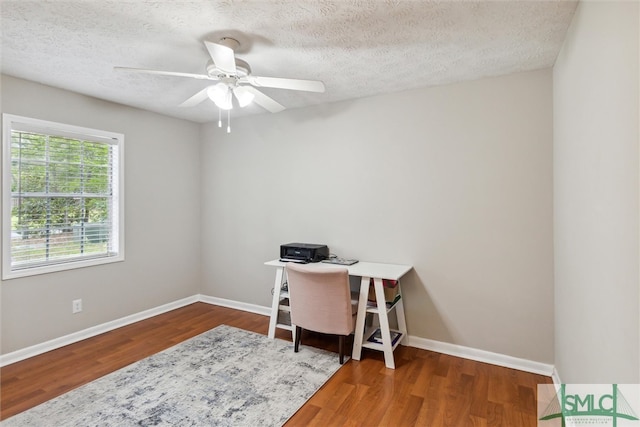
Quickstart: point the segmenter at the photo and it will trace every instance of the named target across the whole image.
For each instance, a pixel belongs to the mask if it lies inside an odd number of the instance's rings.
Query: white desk
[[[389,264],[366,262],[359,262],[350,266],[340,266],[347,268],[350,276],[361,277],[361,281],[354,341],[352,356],[353,360],[360,360],[363,347],[384,352],[385,364],[388,368],[395,369],[393,350],[405,339],[407,332],[402,297],[391,308],[387,308],[385,299],[382,279],[398,280],[398,292],[402,296],[399,281],[413,267],[408,265]],[[282,287],[285,263],[278,260],[265,262],[266,266],[276,267],[271,315],[268,333],[269,338],[274,338],[276,327],[294,331],[291,327],[277,322],[282,294],[281,287]],[[365,332],[365,321],[367,313],[372,313],[379,316],[382,344],[367,341],[368,337],[373,333],[376,327]],[[391,310],[396,310],[398,330],[402,335],[394,345],[391,341],[391,331],[389,327],[388,314]],[[371,277],[373,278],[376,298],[376,307],[367,307],[367,301]],[[316,263],[318,268],[333,267],[338,265],[324,263]]]

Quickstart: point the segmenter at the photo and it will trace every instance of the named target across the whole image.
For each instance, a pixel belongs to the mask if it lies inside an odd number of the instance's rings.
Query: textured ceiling
[[[209,58],[203,40],[217,42],[223,36],[231,36],[242,42],[236,56],[250,63],[254,75],[319,80],[325,81],[326,93],[321,94],[266,88],[261,90],[288,108],[293,108],[549,67],[554,64],[576,6],[575,1],[473,1],[329,0],[270,0],[237,1],[192,0],[154,1],[142,0],[2,1],[0,7],[2,35],[2,73],[144,109],[198,122],[217,121],[217,107],[209,100],[195,107],[184,108],[177,105],[212,82],[193,79],[150,75],[113,70],[114,65],[202,74]],[[260,107],[250,106],[241,111],[234,109],[232,115],[266,113]]]

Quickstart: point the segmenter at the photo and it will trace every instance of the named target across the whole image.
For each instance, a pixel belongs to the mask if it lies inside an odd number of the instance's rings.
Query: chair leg
[[[345,336],[341,335],[339,337],[339,362],[341,366],[344,362],[345,339]]]
[[[294,352],[296,352],[296,354],[299,350],[299,346],[302,332],[302,328],[298,326],[295,326],[296,331],[294,345]]]

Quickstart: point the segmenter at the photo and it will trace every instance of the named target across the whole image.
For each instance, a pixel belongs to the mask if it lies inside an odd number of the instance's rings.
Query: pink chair
[[[352,304],[349,282],[348,269],[339,267],[331,267],[324,265],[287,263],[286,268],[290,304],[291,324],[295,326],[295,335],[294,351],[298,353],[301,336],[303,329],[328,334],[334,334],[339,336],[339,356],[340,364],[344,364],[345,338],[354,332],[357,304]]]

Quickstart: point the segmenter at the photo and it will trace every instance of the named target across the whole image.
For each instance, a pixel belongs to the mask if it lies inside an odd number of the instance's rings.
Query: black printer
[[[329,258],[329,250],[327,245],[299,243],[291,243],[287,244],[280,245],[280,261],[305,263],[314,262],[319,262],[325,259]]]

